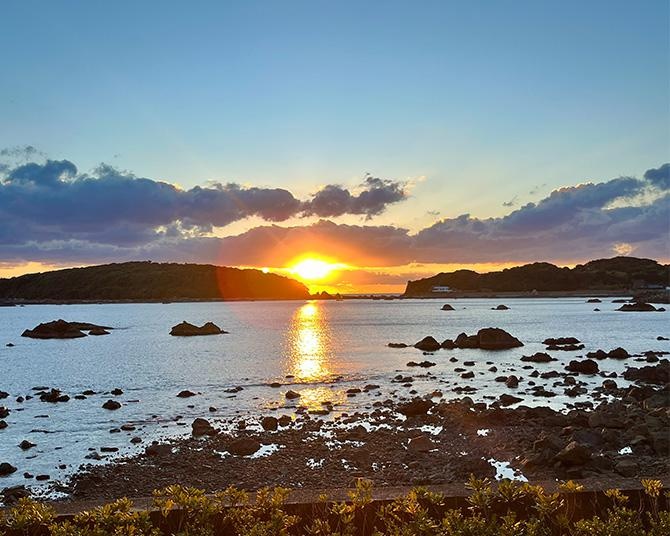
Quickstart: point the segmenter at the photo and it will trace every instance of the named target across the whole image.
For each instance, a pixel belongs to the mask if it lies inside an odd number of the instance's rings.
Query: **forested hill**
[[[301,299],[309,297],[308,288],[301,283],[286,277],[251,269],[241,269],[209,265],[142,262],[129,262],[32,274],[0,280],[0,300],[53,300],[58,301],[81,300],[103,301],[114,300],[150,301],[226,299],[232,300],[249,299]]]
[[[660,264],[654,260],[620,256],[608,259],[595,260],[572,268],[561,268],[549,263],[533,263],[500,271],[481,274],[470,270],[460,270],[448,273],[441,273],[428,278],[408,282],[405,293],[409,297],[417,297],[435,295],[432,289],[437,286],[446,286],[457,291],[496,291],[500,292],[549,291],[604,290],[631,290],[655,285],[664,287],[670,284],[670,266]]]

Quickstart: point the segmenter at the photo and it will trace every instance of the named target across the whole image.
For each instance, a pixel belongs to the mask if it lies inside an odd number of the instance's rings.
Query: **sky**
[[[669,167],[670,131],[670,9],[667,1],[461,1],[392,1],[98,2],[7,0],[1,4],[0,61],[0,277],[61,267],[130,260],[200,262],[264,268],[284,273],[301,258],[319,258],[338,266],[330,277],[309,286],[346,292],[403,290],[405,281],[466,265],[483,271],[539,260],[568,266],[595,258],[623,254],[670,259]]]

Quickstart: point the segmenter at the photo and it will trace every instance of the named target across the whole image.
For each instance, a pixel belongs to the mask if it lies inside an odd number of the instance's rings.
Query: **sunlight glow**
[[[323,260],[314,258],[306,258],[301,260],[290,268],[291,273],[295,274],[304,280],[312,281],[321,280],[328,276],[340,266]]]

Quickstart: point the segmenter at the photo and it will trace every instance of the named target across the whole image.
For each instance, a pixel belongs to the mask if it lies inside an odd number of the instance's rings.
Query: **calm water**
[[[508,390],[492,378],[512,371],[526,377],[519,358],[544,349],[543,338],[574,335],[587,345],[581,352],[552,352],[560,361],[536,366],[540,371],[562,368],[573,356],[600,348],[608,350],[621,345],[632,353],[650,350],[670,350],[670,343],[655,341],[658,335],[670,335],[667,313],[620,313],[608,298],[600,304],[587,304],[584,299],[505,299],[510,311],[492,311],[498,301],[471,299],[451,300],[456,311],[440,311],[443,302],[431,300],[384,301],[51,305],[0,308],[0,389],[11,395],[0,403],[11,409],[7,429],[0,431],[0,462],[8,461],[20,469],[13,475],[0,479],[0,488],[20,483],[35,484],[23,478],[23,471],[64,479],[84,462],[90,448],[118,447],[126,454],[164,436],[190,433],[191,418],[202,415],[215,421],[241,415],[254,417],[278,408],[278,413],[289,412],[296,403],[318,408],[323,400],[335,401],[338,412],[369,408],[374,400],[409,395],[409,389],[390,381],[399,372],[416,377],[414,387],[421,395],[440,388],[449,399],[458,396],[450,390],[457,384],[480,388],[471,398],[479,400]],[[408,360],[423,361],[424,355],[412,348],[399,350],[386,348],[388,341],[413,343],[429,334],[441,340],[490,326],[502,327],[524,342],[526,347],[496,353],[473,350],[441,351],[427,358],[438,364],[427,370],[406,368]],[[70,340],[35,340],[19,337],[24,329],[59,318],[108,325],[116,328],[110,335]],[[100,393],[87,399],[51,404],[34,399],[19,404],[15,399],[30,394],[33,386],[53,386],[72,396],[88,388]],[[170,327],[184,320],[197,324],[212,321],[231,333],[219,336],[180,338],[169,336]],[[467,360],[475,360],[475,379],[463,380],[453,370]],[[587,397],[534,400],[525,394],[523,403],[559,406]],[[344,391],[370,383],[380,384],[383,390],[350,398]],[[600,361],[601,370],[620,372],[635,362]],[[124,403],[119,411],[105,411],[100,406],[110,397]],[[138,431],[112,434],[108,431],[125,423],[137,424]],[[300,400],[288,404],[283,395],[289,387],[302,393]],[[38,445],[25,453],[16,446],[25,438]],[[202,394],[186,399],[175,397],[183,388]],[[141,436],[144,445],[136,448],[128,444],[131,436]],[[274,380],[292,386],[275,389],[266,386]],[[120,387],[125,393],[115,398],[105,393]],[[499,369],[496,375],[486,371],[493,361]],[[225,391],[236,385],[244,389],[235,395]],[[598,386],[603,379],[596,376],[588,381]],[[214,414],[207,411],[211,405],[218,409]],[[518,391],[524,393],[526,387],[523,381]],[[448,362],[454,355],[460,362]],[[554,380],[546,381],[550,390]]]

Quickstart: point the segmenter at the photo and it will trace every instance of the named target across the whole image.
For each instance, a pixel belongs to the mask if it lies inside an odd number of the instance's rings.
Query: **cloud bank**
[[[276,224],[292,217],[313,216],[328,218],[355,213],[368,219],[408,197],[402,183],[370,177],[354,192],[338,185],[327,185],[306,200],[298,200],[289,190],[220,184],[183,190],[169,183],[136,177],[102,165],[93,175],[80,174],[72,162],[65,160],[26,164],[5,170],[0,186],[0,256],[8,262],[38,261],[65,264],[80,264],[132,260],[195,262],[253,266],[283,266],[301,253],[312,252],[361,266],[397,266],[412,263],[471,263],[545,260],[570,262],[623,253],[665,259],[670,258],[670,164],[647,170],[642,178],[622,177],[557,189],[536,203],[528,203],[499,218],[478,218],[468,214],[442,219],[414,234],[399,226],[347,225],[323,219],[315,223],[287,227]],[[251,216],[258,216],[269,222],[239,235],[220,238],[209,235],[208,230]]]

